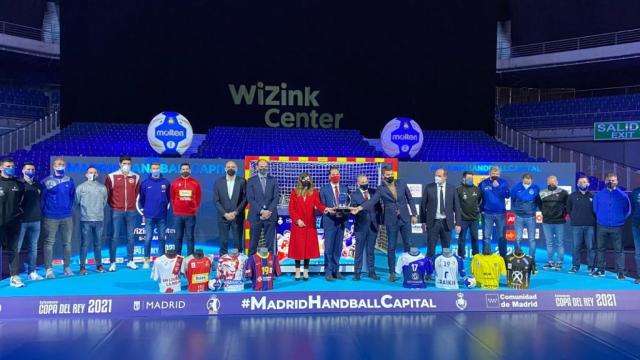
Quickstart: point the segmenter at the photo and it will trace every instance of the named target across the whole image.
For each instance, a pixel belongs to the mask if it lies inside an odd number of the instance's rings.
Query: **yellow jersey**
[[[494,253],[490,255],[477,254],[473,256],[471,264],[471,272],[474,276],[476,280],[481,286],[481,288],[490,289],[497,289],[499,286],[500,275],[506,275],[506,268],[504,260],[500,255]]]

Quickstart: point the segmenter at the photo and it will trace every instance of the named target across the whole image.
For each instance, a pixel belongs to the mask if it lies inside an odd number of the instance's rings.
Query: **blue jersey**
[[[431,261],[423,256],[422,254],[412,255],[408,253],[405,253],[400,256],[396,265],[396,272],[398,273],[402,272],[403,276],[403,286],[406,288],[426,288],[425,276],[433,274],[433,267]]]

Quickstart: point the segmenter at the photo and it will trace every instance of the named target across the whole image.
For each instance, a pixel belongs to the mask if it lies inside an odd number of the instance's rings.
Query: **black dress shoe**
[[[396,277],[395,273],[391,273],[389,277],[389,281],[391,282],[395,282],[396,281]]]
[[[335,279],[332,275],[329,274],[325,275],[325,277],[326,281],[330,281],[331,282],[335,280]]]
[[[353,277],[354,282],[355,281],[359,281],[361,278],[360,273],[355,273]]]
[[[340,272],[336,272],[335,278],[339,280],[345,280],[345,278]]]
[[[380,278],[375,272],[371,272],[368,274],[369,278],[370,278],[374,280],[380,280]]]
[[[303,281],[308,281],[309,279],[309,277],[303,277]]]
[[[299,277],[295,277],[295,281],[299,281],[302,279]]]

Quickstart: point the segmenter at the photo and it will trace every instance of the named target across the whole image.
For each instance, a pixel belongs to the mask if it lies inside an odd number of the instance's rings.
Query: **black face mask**
[[[302,183],[301,184],[305,187],[310,187],[311,183],[309,180],[304,180],[300,182]]]
[[[393,177],[386,177],[384,178],[387,183],[391,184],[393,181],[394,180]]]
[[[499,176],[491,176],[491,180],[494,181],[498,180],[499,178]]]
[[[366,191],[368,190],[369,186],[368,184],[363,184],[359,186],[361,190]]]
[[[607,182],[606,185],[608,189],[613,189],[614,187],[612,182]]]
[[[551,191],[555,191],[557,188],[557,186],[553,185],[548,185],[548,189]]]
[[[232,176],[234,176],[236,174],[236,170],[232,169],[228,169],[230,170],[227,170],[227,175]]]

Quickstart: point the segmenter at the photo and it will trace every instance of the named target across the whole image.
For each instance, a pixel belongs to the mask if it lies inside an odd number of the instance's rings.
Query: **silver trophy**
[[[335,209],[337,211],[346,212],[344,211],[349,211],[351,201],[350,196],[346,193],[340,193],[338,197],[338,203]]]

